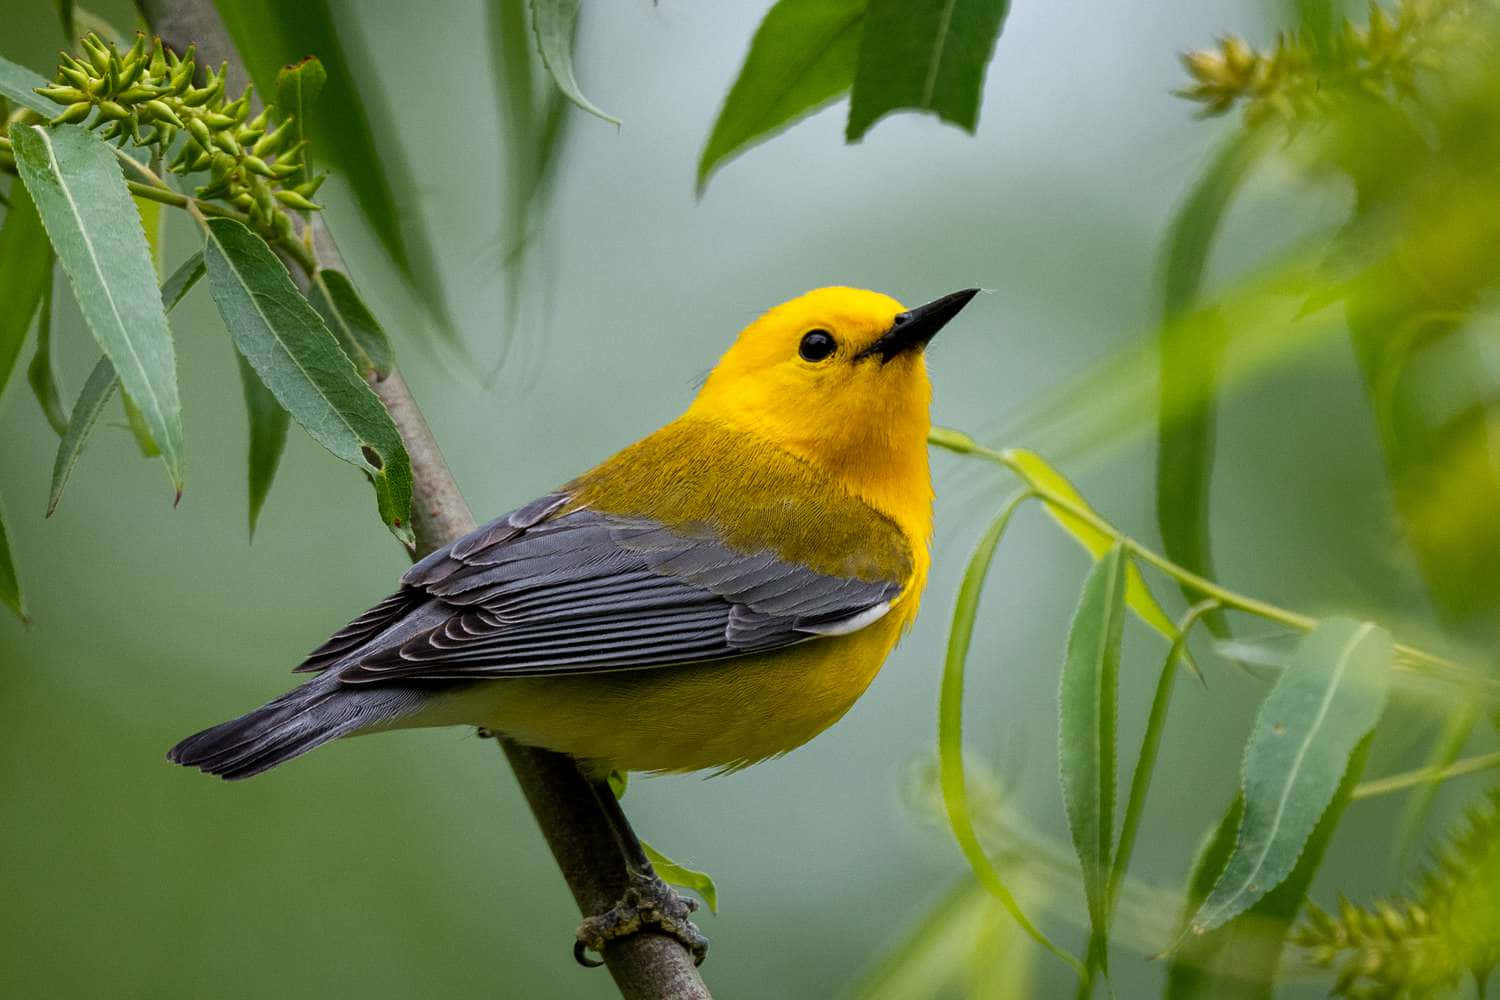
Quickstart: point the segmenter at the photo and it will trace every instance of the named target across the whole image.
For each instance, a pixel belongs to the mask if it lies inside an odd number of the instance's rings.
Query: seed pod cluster
[[[1462,829],[1419,879],[1412,899],[1396,902],[1382,900],[1367,908],[1340,897],[1336,916],[1309,902],[1305,920],[1291,938],[1314,964],[1329,968],[1340,962],[1332,994],[1352,998],[1398,997],[1421,998],[1447,995],[1465,973],[1472,973],[1479,982],[1482,996],[1484,980],[1500,959],[1500,789],[1493,789],[1467,816]]]
[[[1193,82],[1175,93],[1202,106],[1204,116],[1222,115],[1241,102],[1251,123],[1272,119],[1292,122],[1328,107],[1329,102],[1353,94],[1387,101],[1414,95],[1418,71],[1433,64],[1433,54],[1447,42],[1448,15],[1463,5],[1461,0],[1399,0],[1393,15],[1371,0],[1367,25],[1360,28],[1345,20],[1339,33],[1330,39],[1315,39],[1298,32],[1280,34],[1268,49],[1259,51],[1237,36],[1223,36],[1215,47],[1182,54],[1182,62]]]
[[[180,56],[138,31],[133,44],[124,54],[92,32],[82,39],[79,58],[61,52],[57,78],[37,92],[64,107],[51,123],[78,122],[123,146],[127,143],[153,151],[178,175],[207,174],[206,180],[194,191],[199,199],[223,201],[246,214],[254,227],[275,238],[289,237],[294,229],[287,209],[310,213],[321,208],[311,200],[326,174],[291,187],[286,184],[303,169],[307,143],[298,139],[292,116],[279,116],[271,105],[250,117],[251,87],[232,101],[226,92],[227,64],[205,72],[200,83],[192,45]]]

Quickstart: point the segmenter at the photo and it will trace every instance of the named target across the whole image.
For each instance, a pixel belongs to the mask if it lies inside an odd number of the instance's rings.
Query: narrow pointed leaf
[[[303,97],[303,125],[319,163],[341,177],[354,195],[364,221],[423,304],[431,310],[445,336],[452,337],[451,321],[443,312],[443,288],[432,245],[416,207],[418,184],[398,145],[377,142],[376,137],[395,125],[383,103],[370,89],[372,59],[358,48],[358,40],[337,29],[329,0],[216,0],[215,6],[230,33],[260,94],[276,95],[279,70],[315,54],[326,79],[316,104]]]
[[[138,404],[179,496],[182,488],[183,436],[173,346],[145,238],[114,153],[101,140],[77,126],[44,127],[34,126],[11,130],[18,171],[36,204],[56,253],[72,283],[82,313],[129,395]]]
[[[52,330],[52,307],[53,285],[50,276],[44,285],[44,292],[39,316],[36,349],[27,371],[28,382],[49,424],[59,436],[65,433],[68,425],[68,417],[63,408],[57,372],[51,348]],[[4,295],[0,292],[0,301],[4,301]]]
[[[60,106],[36,93],[36,88],[47,87],[48,81],[30,69],[0,57],[0,94],[19,106],[24,107],[50,118],[59,113]]]
[[[940,783],[944,809],[953,835],[980,884],[995,897],[1028,936],[1083,975],[1083,964],[1050,940],[1024,913],[1004,879],[978,839],[969,805],[963,750],[962,721],[966,665],[982,589],[997,547],[1016,510],[1030,495],[1025,491],[1010,498],[996,515],[969,558],[956,600],[948,637],[940,695],[938,740]]]
[[[902,108],[936,113],[941,118],[973,133],[977,123],[984,77],[1009,6],[1009,0],[870,0],[854,79],[846,137],[849,142],[858,141],[879,118]]]
[[[598,108],[583,95],[575,77],[573,65],[573,45],[580,0],[532,0],[532,18],[538,51],[544,64],[560,91],[579,108],[614,125],[620,125],[621,121]]]
[[[374,486],[381,518],[400,539],[411,544],[411,463],[389,414],[352,365],[321,318],[296,289],[285,268],[261,238],[233,219],[210,219],[205,261],[210,288],[224,322],[239,350],[280,403],[313,438],[338,457],[364,470]]]
[[[1265,147],[1264,130],[1241,130],[1217,154],[1174,217],[1168,233],[1162,287],[1162,325],[1158,340],[1161,402],[1157,418],[1156,501],[1157,522],[1167,556],[1198,575],[1213,578],[1209,525],[1219,370],[1229,338],[1223,320],[1216,312],[1200,313],[1191,323],[1183,320],[1200,295],[1205,269],[1213,244],[1234,197]],[[1229,636],[1227,617],[1217,609],[1205,616],[1205,623],[1220,639]],[[1184,587],[1189,602],[1198,596]]]
[[[1107,970],[1108,883],[1112,852],[1116,785],[1116,737],[1119,655],[1125,609],[1126,559],[1122,545],[1115,544],[1096,562],[1087,576],[1069,631],[1059,693],[1059,773],[1070,834],[1080,862],[1089,917],[1094,936],[1089,961]]]
[[[20,588],[19,577],[12,553],[3,505],[0,503],[0,602],[10,609],[24,622],[29,621],[24,596]]]
[[[277,72],[275,83],[275,105],[282,114],[293,119],[291,126],[294,131],[294,142],[309,138],[305,125],[327,81],[327,73],[317,56],[309,55],[298,62],[284,67]],[[304,147],[298,172],[284,183],[293,187],[309,182],[314,175],[310,147]]]
[[[50,517],[60,501],[62,492],[96,423],[119,384],[113,367],[106,356],[97,363],[79,396],[71,416],[67,421],[55,461],[46,515]],[[165,312],[170,313],[203,272],[203,256],[201,251],[196,251],[163,285],[160,292]]]
[[[46,295],[51,276],[52,254],[37,208],[23,185],[12,185],[11,202],[0,230],[0,396],[2,396],[20,354],[33,317]]]
[[[1047,491],[1065,500],[1072,506],[1092,513],[1093,509],[1069,481],[1036,453],[1013,448],[1005,453],[1011,467],[1031,485],[1040,491]],[[1132,563],[1127,566],[1126,595],[1128,607],[1144,622],[1169,640],[1175,640],[1179,630],[1151,593],[1137,567]],[[1114,543],[1114,538],[1068,510],[1046,502],[1045,496],[1042,501],[1050,516],[1094,557],[1099,559]]]
[[[202,250],[198,250],[182,263],[161,287],[161,297],[164,309],[169,313],[175,308],[202,277],[205,272],[204,258]]]
[[[153,266],[154,276],[159,285],[162,277],[164,254],[164,218],[162,203],[137,197],[134,199],[145,235]],[[121,392],[121,401],[126,423],[142,457],[152,458],[160,456],[160,451],[140,410],[127,392]]]
[[[700,159],[697,172],[698,194],[702,194],[712,173],[726,161],[793,124],[848,92],[853,82],[867,4],[866,0],[832,0],[828,2],[780,0],[766,15],[755,34],[738,77],[726,97]]]
[[[713,878],[707,873],[691,869],[676,862],[662,854],[649,844],[643,841],[641,845],[657,874],[661,879],[671,885],[690,890],[703,899],[711,913],[717,914],[717,889]]]
[[[75,18],[75,5],[74,0],[57,0],[60,24],[64,39],[71,48],[76,42],[78,37],[76,33]]]
[[[249,531],[253,538],[259,515],[273,482],[285,444],[290,416],[241,354],[238,360],[249,425],[248,472],[249,504],[248,509]]]
[[[1190,936],[1171,953],[1164,996],[1167,1000],[1273,1000],[1281,955],[1288,935],[1364,767],[1373,736],[1366,736],[1356,747],[1331,803],[1322,815],[1289,876],[1249,908],[1221,926],[1201,936]],[[1210,893],[1233,850],[1243,815],[1244,799],[1240,794],[1197,854],[1182,917],[1183,926]]]
[[[44,514],[49,517],[55,512],[65,487],[93,429],[118,384],[115,371],[108,358],[104,356],[96,365],[86,382],[73,409],[66,431],[62,437],[54,464],[48,503]]]
[[[1390,636],[1374,624],[1330,617],[1301,641],[1291,663],[1261,705],[1247,746],[1241,784],[1246,806],[1233,853],[1211,893],[1189,923],[1190,932],[1204,935],[1247,909],[1291,874],[1304,847],[1337,792],[1355,748],[1377,722],[1385,705],[1392,648]]]
[[[393,353],[386,333],[345,275],[336,270],[324,268],[319,270],[308,293],[309,300],[322,316],[346,353],[363,376],[368,377],[372,373],[384,378],[390,374],[393,366]]]

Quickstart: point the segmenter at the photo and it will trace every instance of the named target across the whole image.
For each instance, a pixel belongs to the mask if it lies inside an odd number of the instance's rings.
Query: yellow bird
[[[554,492],[492,522],[413,565],[394,594],[332,636],[297,669],[318,676],[255,711],[190,737],[169,751],[171,760],[231,779],[252,776],[338,737],[402,727],[467,724],[571,755],[596,777],[611,770],[664,772],[738,768],[798,747],[837,721],[863,693],[915,615],[928,571],[932,497],[926,445],[931,391],[923,347],[977,292],[969,288],[911,310],[883,294],[848,288],[823,288],[776,307],[742,331],[681,417]]]

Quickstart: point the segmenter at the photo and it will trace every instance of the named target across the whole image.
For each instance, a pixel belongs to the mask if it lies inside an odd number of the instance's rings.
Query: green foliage
[[[1343,780],[1286,879],[1246,910],[1214,930],[1202,935],[1191,935],[1172,953],[1164,994],[1165,1000],[1272,1000],[1280,961],[1287,937],[1363,769],[1373,736],[1364,738],[1351,755]],[[1242,825],[1244,798],[1239,795],[1200,849],[1192,869],[1182,920],[1185,934],[1188,921],[1220,878],[1236,842],[1235,833]]]
[[[664,881],[671,885],[689,890],[701,897],[711,913],[718,914],[718,895],[716,883],[710,874],[685,866],[664,855],[644,840],[641,845],[657,874]]]
[[[1356,747],[1374,727],[1384,709],[1391,652],[1390,638],[1376,625],[1335,618],[1322,623],[1300,642],[1291,662],[1261,706],[1246,749],[1241,788],[1245,808],[1234,849],[1212,891],[1189,922],[1189,932],[1201,936],[1243,912],[1288,877],[1339,787]]]
[[[1060,683],[1058,744],[1060,781],[1070,833],[1080,864],[1092,932],[1088,960],[1107,972],[1107,929],[1110,906],[1108,896],[1115,814],[1119,658],[1125,608],[1124,600],[1127,558],[1121,545],[1116,542],[1094,565],[1087,577],[1070,627]]]
[[[275,80],[274,105],[292,131],[291,139],[294,147],[308,142],[307,123],[327,82],[327,73],[317,56],[307,56],[298,62],[280,69]],[[311,185],[316,176],[313,171],[310,152],[305,147],[298,170],[287,179],[294,186]]]
[[[61,392],[51,347],[53,327],[52,312],[53,284],[51,277],[50,245],[44,252],[48,265],[48,273],[38,317],[36,349],[27,370],[28,382],[49,425],[60,436],[67,430],[68,418],[62,407]],[[0,248],[0,260],[5,252]]]
[[[1009,0],[870,0],[854,79],[846,138],[855,143],[884,115],[903,108],[930,112],[972,133],[976,128],[984,75],[1009,6]]]
[[[302,107],[302,131],[317,148],[320,162],[341,176],[353,194],[365,222],[408,284],[419,293],[422,303],[440,322],[443,333],[452,336],[443,315],[443,287],[432,248],[416,221],[410,203],[397,196],[418,191],[416,180],[397,148],[378,143],[378,103],[360,90],[362,53],[347,51],[333,20],[327,0],[216,0],[215,4],[261,94],[282,96],[277,82],[284,67],[300,65],[312,53],[326,77],[319,96],[313,94],[317,71],[309,66],[296,102]]]
[[[28,620],[26,604],[20,585],[17,570],[13,559],[3,505],[0,505],[0,601],[24,622]]]
[[[308,298],[337,337],[344,352],[351,359],[362,376],[384,378],[392,372],[394,361],[393,351],[386,333],[343,272],[321,267],[314,275]]]
[[[62,436],[54,464],[48,502],[45,513],[49,517],[56,511],[65,487],[100,416],[119,384],[114,367],[107,356],[98,361],[84,385],[75,404],[66,430]]]
[[[313,438],[336,456],[363,470],[373,484],[382,521],[404,542],[411,545],[411,466],[391,417],[350,362],[319,315],[298,292],[282,264],[259,237],[234,220],[212,219],[208,223],[205,263],[210,289],[235,345],[279,402]]]
[[[532,22],[538,51],[543,63],[561,92],[579,108],[613,125],[621,125],[620,120],[601,110],[583,95],[575,77],[572,52],[580,0],[531,0]]]
[[[35,92],[48,85],[46,80],[29,69],[0,57],[0,96],[31,113],[49,117],[56,112],[56,104]]]
[[[273,482],[285,444],[290,417],[243,355],[237,355],[238,364],[249,425],[248,466],[248,524],[250,536],[253,538],[259,515]]]
[[[1464,974],[1473,974],[1481,997],[1490,972],[1500,959],[1500,789],[1494,789],[1469,811],[1463,825],[1437,853],[1408,898],[1361,907],[1341,897],[1337,916],[1309,904],[1306,918],[1292,939],[1316,965],[1340,967],[1333,994],[1357,998],[1402,997],[1416,999],[1446,995]]]
[[[51,277],[52,258],[43,225],[34,203],[24,186],[14,184],[10,197],[11,203],[0,229],[0,302],[5,304],[0,310],[0,394],[2,394],[19,357],[34,315],[46,296]]]
[[[771,137],[848,92],[853,83],[868,0],[832,0],[818,3],[807,0],[779,0],[759,25],[737,79],[726,96],[710,136],[700,156],[697,173],[698,194],[702,194],[712,173],[723,163],[757,143]]]
[[[19,173],[37,206],[56,255],[70,279],[85,320],[117,372],[124,389],[140,407],[153,440],[158,444],[171,482],[180,497],[183,483],[183,437],[173,344],[140,221],[113,154],[99,139],[75,124],[47,128],[32,126],[11,130]]]

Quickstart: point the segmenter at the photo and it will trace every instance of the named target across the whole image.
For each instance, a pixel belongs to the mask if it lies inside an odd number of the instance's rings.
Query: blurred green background
[[[575,56],[586,93],[625,122],[620,130],[573,111],[551,208],[529,256],[522,302],[506,301],[505,163],[483,4],[345,3],[333,10],[364,89],[386,107],[378,142],[412,164],[419,187],[397,195],[432,241],[466,356],[439,347],[346,195],[330,183],[328,215],[359,285],[396,336],[402,366],[477,514],[485,518],[527,501],[676,415],[735,332],[766,307],[820,284],[859,284],[917,303],[971,284],[987,289],[930,352],[937,421],[979,433],[1152,330],[1159,241],[1173,209],[1231,122],[1200,120],[1168,91],[1184,82],[1175,54],[1229,30],[1264,39],[1289,15],[1263,0],[1181,0],[1149,4],[1017,3],[988,74],[980,128],[973,137],[925,116],[897,115],[846,147],[842,103],[727,165],[696,200],[696,158],[766,4],[673,1],[587,4]],[[330,631],[389,590],[405,559],[372,515],[366,484],[295,429],[253,546],[245,530],[244,427],[232,348],[202,290],[174,313],[190,453],[188,489],[175,511],[157,464],[139,459],[123,425],[98,433],[55,517],[41,520],[55,443],[17,376],[0,409],[0,479],[35,625],[0,616],[0,993],[12,996],[613,996],[608,977],[572,965],[573,904],[495,746],[458,730],[393,734],[337,744],[249,783],[227,785],[169,766],[163,752],[181,736],[258,704],[291,684],[286,671]],[[701,922],[714,943],[706,978],[721,997],[827,997],[848,988],[967,871],[948,834],[906,794],[912,768],[932,755],[945,620],[969,546],[1010,485],[996,472],[937,453],[935,563],[922,619],[848,718],[805,749],[731,777],[636,780],[625,803],[639,831],[665,852],[717,877],[722,912]],[[1312,613],[1341,609],[1420,621],[1431,615],[1395,517],[1368,405],[1347,343],[1330,339],[1298,363],[1240,384],[1222,409],[1214,531],[1218,576],[1239,590]],[[969,734],[1030,828],[1066,844],[1055,766],[1056,689],[1064,632],[1087,558],[1033,510],[1013,527],[995,568],[970,661]],[[1198,840],[1231,798],[1244,735],[1263,685],[1213,663],[1206,687],[1179,685],[1135,866],[1139,882],[1177,891]],[[1347,190],[1310,188],[1275,168],[1259,172],[1234,211],[1210,272],[1221,279],[1348,210]],[[1155,539],[1149,411],[1133,431],[1056,459],[1107,517],[1139,538]],[[1397,800],[1353,804],[1313,893],[1365,895],[1400,885],[1387,860]],[[61,39],[51,3],[0,0],[0,54],[47,73]],[[1122,669],[1121,747],[1136,746],[1161,653],[1133,624]],[[1436,718],[1396,706],[1367,774],[1417,765]],[[96,354],[70,300],[60,294],[59,351],[68,393],[79,387]],[[1168,943],[1148,940],[1116,951],[1115,995],[1152,993],[1163,969],[1141,956]],[[1081,950],[1080,902],[1034,903],[1050,933]],[[1035,996],[1071,990],[1063,965],[1024,951],[1003,961],[1036,964]],[[169,267],[190,249],[185,220],[171,220]],[[1469,786],[1443,790],[1431,826],[1448,820]],[[97,13],[129,26],[129,5],[107,3]],[[485,381],[510,341],[499,379]]]

